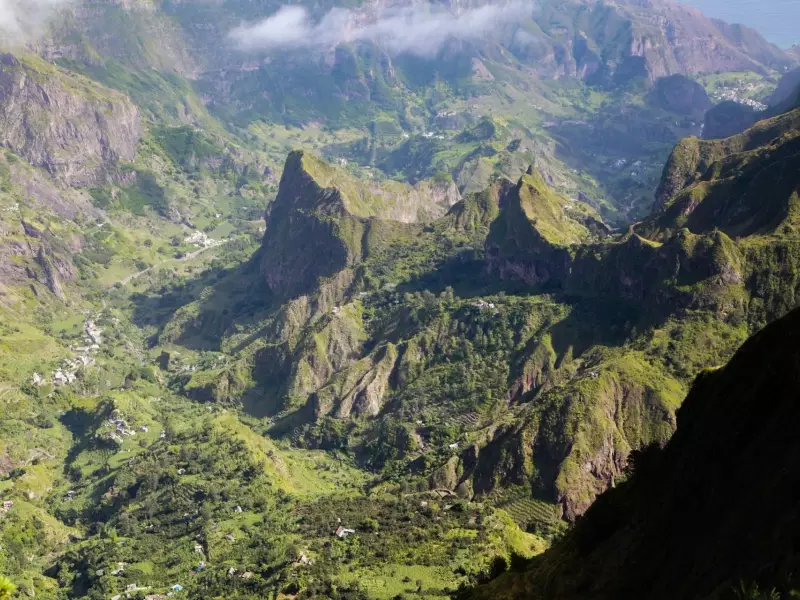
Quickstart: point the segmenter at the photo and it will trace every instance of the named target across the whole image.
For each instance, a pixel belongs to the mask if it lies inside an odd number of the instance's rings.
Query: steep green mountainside
[[[678,430],[663,450],[653,446],[642,451],[629,463],[629,479],[602,495],[570,533],[542,556],[526,565],[514,564],[514,570],[463,597],[501,599],[591,599],[631,597],[662,598],[788,598],[797,595],[797,507],[791,490],[798,484],[795,465],[798,457],[796,430],[799,417],[796,391],[800,313],[796,310],[753,336],[724,367],[700,374],[678,413]]]
[[[798,133],[800,125],[800,108],[779,116],[762,121],[742,134],[722,140],[685,139],[674,149],[667,164],[657,195],[658,212],[636,228],[655,239],[685,227],[695,233],[717,228],[732,237],[742,237],[762,233],[788,233],[794,226],[795,205],[798,198],[798,183],[794,174],[798,165]]]
[[[228,384],[196,373],[184,386],[190,394],[223,402],[241,398],[247,411],[270,418],[272,434],[305,446],[349,448],[362,464],[391,478],[415,476],[432,488],[444,488],[468,497],[492,494],[519,484],[570,520],[622,474],[630,450],[670,437],[682,395],[696,372],[729,356],[750,332],[793,308],[797,278],[781,276],[797,244],[791,227],[755,228],[734,233],[710,224],[689,229],[659,225],[661,212],[624,234],[612,235],[593,210],[553,192],[534,168],[515,185],[505,182],[466,198],[428,226],[358,216],[348,209],[349,184],[343,171],[335,177],[304,157],[290,156],[279,197],[268,216],[265,242],[255,261],[162,324],[158,344],[201,347],[233,354],[236,372],[250,373],[248,381],[226,375]],[[774,131],[793,132],[795,112],[747,131],[747,141],[732,139],[701,151],[700,156],[717,156],[726,148],[751,147],[767,166],[782,170],[780,155],[769,151]],[[236,299],[232,281],[245,281],[265,299],[258,311]],[[775,190],[768,197],[788,206],[795,191]],[[285,252],[286,238],[309,241],[294,253]],[[712,185],[725,186],[725,172],[713,171]],[[335,180],[341,191],[310,183]],[[740,203],[755,209],[760,204],[746,194]]]

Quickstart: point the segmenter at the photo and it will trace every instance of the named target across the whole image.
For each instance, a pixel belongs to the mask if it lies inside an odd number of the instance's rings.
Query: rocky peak
[[[376,219],[406,223],[427,222],[444,215],[461,198],[452,182],[425,181],[413,186],[390,181],[382,183],[360,180],[308,153],[295,150],[287,158],[276,199],[267,215],[267,227],[264,240],[261,268],[274,293],[292,295],[310,289],[320,277],[329,277],[348,267],[358,264],[363,258],[362,240],[371,220]]]
[[[287,158],[277,196],[266,218],[266,230],[262,248],[261,271],[273,292],[282,296],[300,295],[314,288],[320,278],[329,277],[348,267],[360,262],[365,219],[349,211],[349,202],[339,189],[326,186],[333,182],[329,166],[307,154],[294,152]]]
[[[492,224],[486,243],[486,250],[489,270],[496,272],[503,278],[518,279],[533,284],[561,281],[568,271],[570,259],[570,247],[587,242],[605,234],[607,229],[600,218],[590,206],[579,201],[571,201],[553,191],[546,183],[538,170],[531,168],[518,182],[516,186],[507,188],[499,200],[500,214]]]

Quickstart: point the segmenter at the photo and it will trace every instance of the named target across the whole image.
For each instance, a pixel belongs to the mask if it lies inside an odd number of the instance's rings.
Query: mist
[[[71,0],[0,0],[0,46],[15,45],[32,41],[41,33],[50,19],[54,18],[60,9],[73,1]]]
[[[273,51],[299,49],[326,50],[342,44],[357,42],[374,42],[392,54],[408,53],[423,56],[435,55],[448,40],[476,41],[485,40],[498,33],[502,26],[522,18],[529,13],[533,5],[529,2],[514,2],[505,4],[490,4],[468,9],[456,14],[436,5],[425,4],[396,9],[388,9],[366,17],[343,8],[334,8],[317,21],[313,20],[304,8],[297,6],[284,6],[272,15],[254,24],[243,24],[230,32],[230,38],[239,49],[245,51]]]

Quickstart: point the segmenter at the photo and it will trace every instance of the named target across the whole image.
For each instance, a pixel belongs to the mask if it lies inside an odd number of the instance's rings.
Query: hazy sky
[[[788,47],[795,43],[800,42],[800,0],[679,0],[681,3],[696,7],[709,16],[719,18],[732,23],[741,23],[756,29],[769,40],[782,47]]]

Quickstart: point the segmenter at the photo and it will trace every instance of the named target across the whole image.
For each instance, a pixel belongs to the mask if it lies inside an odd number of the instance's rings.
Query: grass
[[[9,311],[3,311],[5,320],[0,323],[2,330],[0,337],[0,381],[6,381],[18,386],[27,382],[35,371],[46,371],[54,368],[68,353],[50,335]]]
[[[454,590],[463,579],[454,575],[451,570],[445,567],[429,567],[417,565],[413,566],[392,563],[373,568],[357,568],[343,573],[340,577],[341,581],[347,584],[358,582],[361,589],[372,598],[383,599],[391,599],[404,594],[416,594],[418,587],[418,581],[422,583],[421,598],[449,598],[450,594],[444,591],[447,587]]]

